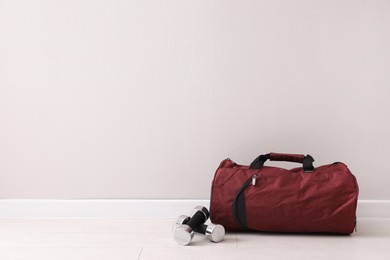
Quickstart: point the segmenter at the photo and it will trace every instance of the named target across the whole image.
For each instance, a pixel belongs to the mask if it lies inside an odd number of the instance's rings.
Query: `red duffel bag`
[[[272,232],[292,232],[307,233],[305,232],[351,234],[356,226],[356,211],[358,195],[358,185],[355,177],[343,163],[339,162],[314,168],[313,163],[314,159],[309,155],[271,153],[265,155],[261,155],[254,160],[250,166],[239,165],[228,159],[222,161],[215,174],[212,185],[210,207],[211,221],[222,225],[228,230],[250,230]],[[302,167],[289,170],[277,167],[263,166],[267,159],[274,161],[285,161],[301,163]]]

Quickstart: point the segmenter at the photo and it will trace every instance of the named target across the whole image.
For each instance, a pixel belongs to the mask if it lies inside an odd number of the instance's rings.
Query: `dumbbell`
[[[219,242],[223,240],[225,234],[225,230],[223,226],[222,225],[210,223],[211,224],[205,225],[207,224],[203,224],[199,226],[194,229],[194,232],[204,234],[210,241],[215,242]],[[186,224],[190,219],[191,218],[185,215],[180,215],[176,221],[176,226],[181,226],[179,225]]]
[[[174,232],[174,238],[177,243],[181,245],[188,245],[191,241],[194,235],[194,229],[199,226],[203,224],[207,220],[210,215],[209,211],[204,207],[202,206],[198,206],[194,208],[193,212],[195,212],[191,218],[185,223],[181,224],[177,226]]]

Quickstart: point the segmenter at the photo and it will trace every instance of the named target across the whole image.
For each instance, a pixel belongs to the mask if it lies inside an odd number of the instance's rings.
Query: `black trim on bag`
[[[255,175],[253,175],[246,181],[238,191],[236,194],[232,205],[233,215],[238,223],[243,227],[247,229],[249,229],[247,226],[246,212],[245,199],[245,194],[244,192],[247,187],[252,183],[252,180]]]

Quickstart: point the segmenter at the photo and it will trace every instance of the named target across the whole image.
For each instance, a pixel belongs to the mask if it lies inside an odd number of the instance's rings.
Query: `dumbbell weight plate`
[[[225,235],[225,230],[223,226],[221,225],[216,225],[211,223],[211,224],[208,225],[205,232],[205,235],[209,237],[212,242],[217,242],[215,243],[222,241]]]
[[[182,225],[178,227],[177,227],[174,232],[174,238],[177,243],[181,245],[188,245],[191,241],[194,235],[194,233],[191,227],[187,225]]]
[[[180,215],[176,220],[175,225],[175,229],[181,225],[187,223],[190,218],[189,216],[184,215]]]

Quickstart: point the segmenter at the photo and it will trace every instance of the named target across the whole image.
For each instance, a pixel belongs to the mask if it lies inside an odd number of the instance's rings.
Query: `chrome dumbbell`
[[[177,226],[174,232],[174,238],[177,243],[181,245],[187,245],[191,242],[194,235],[194,230],[199,226],[205,223],[205,221],[209,218],[210,214],[208,210],[205,207],[201,206],[196,206],[193,211],[194,213],[192,217],[185,223],[183,223]]]
[[[210,223],[211,224],[205,225],[207,224],[202,224],[194,229],[194,232],[206,235],[206,236],[210,241],[215,242],[219,242],[223,240],[225,234],[225,230],[223,226],[222,225]],[[190,219],[191,218],[185,215],[180,215],[176,221],[176,226],[181,226],[179,225],[186,224]]]

